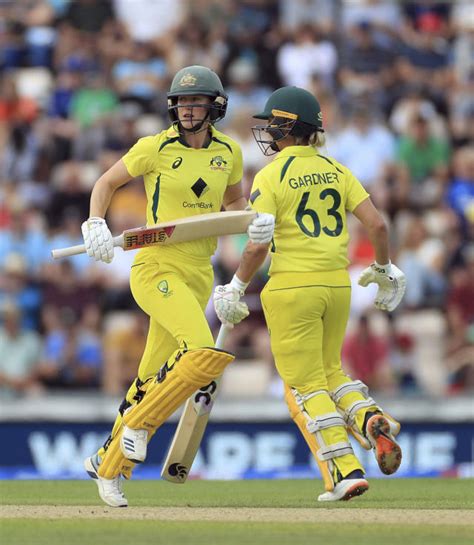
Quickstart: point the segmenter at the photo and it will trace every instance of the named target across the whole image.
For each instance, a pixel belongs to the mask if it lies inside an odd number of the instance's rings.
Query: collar
[[[276,155],[275,159],[282,157],[296,156],[297,157],[308,157],[317,155],[317,151],[311,146],[288,146]]]
[[[175,126],[175,124],[173,124],[167,129],[166,133],[167,137],[172,138],[174,138],[179,137],[179,141],[183,146],[188,147],[189,147],[185,140],[181,138],[180,134],[177,130]],[[211,144],[212,140],[215,135],[216,130],[213,125],[210,125],[210,138],[206,146],[205,144],[202,149],[206,149]]]

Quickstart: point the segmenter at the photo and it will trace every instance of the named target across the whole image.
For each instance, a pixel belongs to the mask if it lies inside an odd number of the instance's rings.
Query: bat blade
[[[126,230],[123,234],[123,247],[125,251],[148,246],[161,245],[168,245],[191,241],[203,238],[244,233],[249,225],[256,216],[254,211],[229,211],[199,215],[161,223],[155,226]]]
[[[155,245],[171,245],[203,238],[244,233],[251,222],[256,217],[256,213],[250,210],[239,210],[197,215],[167,222],[163,222],[150,227],[141,227],[127,230],[113,239],[115,247],[122,247],[124,251],[132,250]],[[52,250],[52,257],[56,259],[86,253],[85,244],[72,247]]]

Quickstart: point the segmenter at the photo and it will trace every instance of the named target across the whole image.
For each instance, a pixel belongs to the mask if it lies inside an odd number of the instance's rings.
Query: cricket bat
[[[113,238],[114,247],[120,247],[125,251],[158,245],[169,245],[196,240],[202,238],[236,234],[246,232],[248,226],[256,216],[256,212],[249,210],[240,210],[238,211],[228,211],[197,215],[171,221],[159,223],[150,227],[142,227],[126,230],[120,235]],[[56,259],[86,253],[85,245],[78,245],[70,247],[52,250],[52,257]]]
[[[221,378],[219,377],[197,391],[187,400],[162,468],[161,477],[170,482],[177,484],[183,484],[186,480],[201,443],[210,415],[211,410],[218,393]],[[219,331],[215,346],[222,349],[230,327],[222,325]]]

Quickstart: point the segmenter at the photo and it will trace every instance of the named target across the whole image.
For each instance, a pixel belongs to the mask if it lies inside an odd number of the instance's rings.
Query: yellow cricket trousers
[[[309,273],[279,273],[271,277],[261,294],[262,305],[270,334],[271,346],[277,370],[284,382],[299,393],[303,397],[308,396],[303,408],[312,419],[334,412],[336,408],[329,394],[333,390],[342,384],[351,380],[343,371],[341,365],[341,350],[350,310],[351,287],[349,276],[346,270]],[[356,469],[363,469],[355,455],[348,454],[334,459],[335,464],[343,476]],[[347,433],[343,425],[324,429],[322,433],[327,445],[334,444],[341,441],[348,441]],[[316,392],[323,393],[312,396]]]
[[[201,259],[190,256],[184,256],[173,248],[144,248],[137,253],[131,269],[130,284],[135,301],[150,318],[150,324],[145,349],[138,368],[138,379],[132,383],[121,406],[109,438],[98,452],[99,456],[103,456],[111,440],[121,428],[122,414],[142,393],[140,389],[141,385],[156,374],[159,370],[178,349],[190,349],[214,346],[214,340],[205,315],[205,311],[213,286],[213,271],[209,256]],[[128,470],[122,471],[129,479],[134,463],[124,460],[124,467],[128,465]]]
[[[144,312],[150,316],[150,326],[147,338],[146,347],[139,366],[138,377],[143,381],[157,373],[159,369],[178,348],[214,347],[214,340],[205,316],[205,310],[213,287],[213,270],[209,257],[199,259],[187,256],[185,258],[177,252],[167,248],[150,248],[141,250],[137,255],[131,269],[130,284],[134,299]]]

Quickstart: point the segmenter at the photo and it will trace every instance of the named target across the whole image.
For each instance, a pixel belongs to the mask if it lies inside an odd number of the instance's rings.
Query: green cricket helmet
[[[293,86],[287,86],[274,91],[267,101],[263,111],[253,116],[254,118],[269,120],[267,125],[257,125],[252,128],[254,137],[265,156],[279,151],[276,142],[289,136],[302,137],[309,136],[317,132],[323,132],[321,107],[314,95],[304,89]],[[262,133],[267,133],[272,139],[262,137]]]
[[[183,96],[203,95],[214,99],[208,104],[195,104],[194,106],[204,107],[208,108],[209,113],[208,117],[211,123],[216,122],[224,118],[226,112],[228,97],[217,74],[205,66],[193,65],[179,70],[174,77],[171,84],[170,90],[167,94],[168,104],[168,111],[172,122],[179,122],[177,108],[178,97]],[[200,128],[205,119],[199,125]]]

